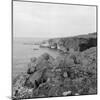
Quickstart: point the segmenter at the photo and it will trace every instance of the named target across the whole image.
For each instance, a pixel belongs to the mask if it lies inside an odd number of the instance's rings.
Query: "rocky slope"
[[[28,67],[26,73],[22,73],[16,77],[16,78],[13,82],[13,99],[15,100],[17,100],[29,98],[50,97],[65,96],[77,95],[81,95],[96,94],[97,92],[97,50],[96,37],[95,40],[93,35],[93,40],[91,40],[91,36],[84,40],[81,35],[81,38],[78,39],[78,40],[78,44],[77,42],[77,39],[75,37],[75,41],[72,39],[61,39],[66,41],[64,43],[66,44],[65,48],[68,48],[70,45],[72,49],[73,48],[78,46],[74,44],[77,44],[80,46],[80,43],[82,44],[86,44],[84,46],[80,47],[82,49],[75,50],[75,48],[73,52],[69,52],[64,54],[61,55],[63,56],[59,56],[55,59],[48,54],[46,53],[42,55],[38,58],[31,58],[30,62],[28,65]],[[80,42],[79,41],[80,39],[82,41]],[[89,41],[94,41],[92,42]],[[67,45],[70,44],[69,46]]]

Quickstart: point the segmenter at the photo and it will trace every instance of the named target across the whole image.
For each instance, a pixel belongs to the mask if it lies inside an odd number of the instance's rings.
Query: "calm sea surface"
[[[40,54],[47,53],[48,53],[55,58],[55,56],[56,58],[59,54],[60,53],[55,50],[53,50],[46,48],[41,48],[37,45],[34,45],[34,43],[38,42],[43,39],[36,39],[32,38],[34,39],[30,38],[14,38],[13,41],[13,77],[14,77],[19,74],[19,73],[24,72],[27,70],[27,66],[30,61],[30,58],[33,57],[38,57],[42,55]]]

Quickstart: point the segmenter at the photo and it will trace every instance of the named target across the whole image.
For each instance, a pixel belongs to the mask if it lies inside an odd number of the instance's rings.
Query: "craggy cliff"
[[[46,53],[42,55],[38,58],[34,57],[30,59],[30,64],[29,62],[28,67],[26,73],[22,73],[16,77],[13,81],[13,100],[18,100],[26,98],[30,98],[49,97],[66,96],[77,95],[81,95],[96,94],[97,92],[97,35],[98,34],[94,33],[92,34],[91,34],[80,36],[73,37],[67,38],[52,39],[48,40],[49,44],[49,48],[52,48],[58,50],[62,52],[62,55],[54,59],[53,57]]]
[[[92,47],[96,47],[97,45],[97,33],[91,33],[87,35],[75,36],[75,37],[61,38],[50,39],[48,40],[49,46],[47,47],[57,49],[62,51],[63,53],[63,51],[66,52],[70,51],[72,49],[75,51],[83,51]]]

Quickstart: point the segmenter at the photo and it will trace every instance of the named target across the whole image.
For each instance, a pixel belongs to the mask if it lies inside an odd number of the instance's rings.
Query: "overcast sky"
[[[20,2],[14,1],[13,4],[13,31],[14,37],[36,37],[34,38],[40,37],[44,37],[42,38],[49,37],[47,38],[56,37],[64,37],[76,35],[85,34],[93,32],[96,32],[96,8],[92,6],[86,6],[68,5],[54,4],[40,3],[24,2]]]

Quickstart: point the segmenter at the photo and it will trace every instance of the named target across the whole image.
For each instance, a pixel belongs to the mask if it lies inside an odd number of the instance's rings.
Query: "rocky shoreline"
[[[77,36],[73,37],[63,38],[57,38],[51,39],[44,41],[42,41],[44,42],[40,44],[40,47],[45,48],[53,49],[66,53],[73,50],[72,49],[74,50],[72,51],[83,51],[92,47],[96,47],[97,45],[96,40],[97,42],[97,34],[95,31],[94,33],[90,33],[86,35]]]
[[[96,33],[94,34],[85,36],[81,36],[70,38],[63,38],[48,40],[48,44],[49,42],[48,48],[53,49],[60,50],[64,53],[62,55],[57,57],[58,58],[53,58],[52,56],[47,53],[42,54],[41,56],[37,58],[35,57],[30,59],[30,63],[28,64],[27,71],[24,73],[22,73],[16,77],[13,81],[13,96],[12,94],[13,100],[27,99],[31,98],[48,97],[70,96],[80,95],[84,95],[97,94],[97,40]],[[47,45],[44,46],[47,47]],[[63,50],[65,49],[66,51]]]

